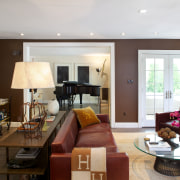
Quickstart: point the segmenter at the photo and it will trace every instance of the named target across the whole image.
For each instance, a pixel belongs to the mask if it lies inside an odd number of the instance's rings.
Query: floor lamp
[[[16,89],[30,89],[31,91],[31,102],[28,102],[24,103],[24,123],[22,124],[22,128],[28,131],[31,135],[32,129],[36,127],[35,125],[37,125],[38,129],[41,129],[43,125],[45,119],[46,113],[43,104],[36,102],[35,103],[33,97],[34,91],[35,89],[42,88],[51,88],[55,87],[51,70],[50,65],[48,62],[16,62],[14,70],[11,88]],[[37,119],[35,109],[38,108],[38,113],[39,123],[35,122]],[[37,132],[40,133],[40,132],[41,131]],[[38,134],[37,137],[39,136]]]

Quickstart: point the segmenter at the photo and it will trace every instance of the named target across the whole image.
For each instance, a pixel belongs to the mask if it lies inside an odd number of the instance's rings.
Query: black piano
[[[62,101],[64,100],[68,100],[68,105],[72,105],[74,102],[76,95],[79,94],[80,98],[80,104],[82,104],[82,100],[83,94],[90,94],[90,96],[100,96],[100,86],[98,85],[94,85],[87,83],[79,83],[75,81],[66,81],[68,82],[63,82],[63,86],[56,86],[56,91],[55,89],[54,94],[56,94],[56,97],[61,107],[62,105]]]

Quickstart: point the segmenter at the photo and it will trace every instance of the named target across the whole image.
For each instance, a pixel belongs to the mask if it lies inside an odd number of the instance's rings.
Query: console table
[[[56,116],[55,120],[52,122],[47,122],[47,126],[49,126],[48,130],[42,132],[42,137],[38,139],[34,138],[32,139],[28,139],[24,137],[24,132],[17,132],[16,129],[18,128],[10,128],[10,130],[0,138],[0,147],[2,147],[6,149],[6,163],[0,167],[0,174],[3,175],[1,174],[7,175],[7,180],[9,179],[9,175],[12,174],[40,175],[44,175],[46,171],[49,164],[49,159],[50,151],[49,147],[52,140],[54,136],[55,137],[58,126],[61,126],[65,118],[66,111],[59,111],[59,112]],[[37,165],[31,168],[21,169],[11,169],[7,167],[7,163],[9,160],[9,148],[41,148],[41,153],[40,153]]]

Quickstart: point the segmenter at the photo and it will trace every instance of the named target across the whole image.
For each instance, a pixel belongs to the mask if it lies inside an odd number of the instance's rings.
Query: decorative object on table
[[[40,148],[21,148],[17,153],[15,157],[17,159],[36,159],[39,154],[41,150]]]
[[[175,119],[180,120],[180,111],[173,111],[175,112],[171,112],[170,115],[170,119]]]
[[[8,165],[8,168],[19,169],[26,168],[30,168],[34,166],[35,166],[38,161],[38,157],[41,151],[41,149],[39,148],[21,148],[17,153],[15,157],[15,158],[10,160],[7,165]]]
[[[53,76],[52,75],[50,65],[48,62],[16,62],[14,70],[13,78],[11,88],[18,89],[30,89],[31,95],[31,102],[24,103],[24,122],[22,122],[22,126],[20,126],[24,129],[25,135],[25,137],[32,138],[38,138],[42,136],[41,131],[42,128],[45,120],[46,114],[45,109],[43,104],[36,102],[34,102],[33,95],[36,89],[39,88],[53,88],[54,86]],[[36,122],[39,125],[35,126]]]
[[[49,100],[48,103],[48,112],[52,115],[56,115],[59,111],[59,104],[57,100],[56,99],[54,100]]]
[[[174,111],[176,112],[171,112],[170,115],[170,119],[174,119],[174,121],[170,124],[173,126],[180,127],[179,123],[180,119],[180,111]]]
[[[147,145],[150,151],[171,151],[171,146],[165,141],[160,141],[156,143],[151,143],[150,141],[146,141],[146,145]]]
[[[46,120],[44,121],[49,122],[53,122],[54,121],[56,116],[47,116]]]
[[[157,133],[159,134],[157,135],[163,138],[163,139],[167,139],[174,138],[176,137],[176,133],[169,128],[167,127],[165,128],[161,128]]]
[[[16,159],[11,159],[7,164],[8,168],[15,169],[22,169],[34,167],[36,165],[38,161],[38,159],[18,159],[14,158]]]
[[[179,124],[179,122],[175,120],[176,121],[173,121],[171,125],[173,126],[180,127]]]
[[[11,122],[11,98],[0,98],[0,136],[2,136],[3,132],[2,134],[3,125],[7,126],[7,130],[9,130]]]

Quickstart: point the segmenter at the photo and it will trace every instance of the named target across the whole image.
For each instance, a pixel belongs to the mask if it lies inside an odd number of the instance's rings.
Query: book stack
[[[163,141],[156,142],[146,141],[146,143],[150,151],[171,151],[171,147],[167,142]]]
[[[16,155],[16,159],[36,159],[40,152],[40,149],[38,148],[21,148]]]
[[[46,122],[53,122],[54,121],[56,116],[48,116],[46,120]]]

